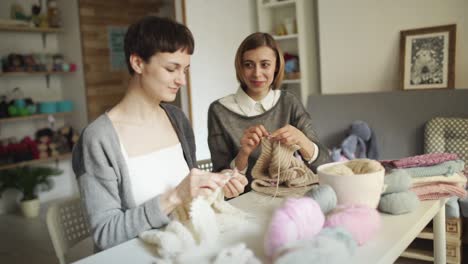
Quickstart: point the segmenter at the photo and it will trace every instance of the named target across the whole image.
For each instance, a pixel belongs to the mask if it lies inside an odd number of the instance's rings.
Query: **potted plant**
[[[19,190],[23,195],[20,206],[24,216],[30,218],[39,216],[40,204],[37,193],[41,191],[48,191],[53,187],[53,183],[50,177],[59,175],[63,172],[57,168],[43,167],[29,167],[25,166],[12,169],[7,171],[8,176],[13,178],[14,182],[13,187]]]

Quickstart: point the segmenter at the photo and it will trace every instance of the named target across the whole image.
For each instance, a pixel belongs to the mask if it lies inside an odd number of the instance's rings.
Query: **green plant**
[[[25,166],[7,170],[6,174],[13,182],[13,188],[17,189],[23,193],[22,201],[37,199],[37,191],[45,191],[49,190],[53,187],[53,183],[50,177],[59,175],[63,172],[60,170],[55,168],[45,167],[27,167]]]

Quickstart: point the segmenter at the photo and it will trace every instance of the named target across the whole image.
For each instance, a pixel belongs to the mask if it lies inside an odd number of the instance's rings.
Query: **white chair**
[[[83,210],[80,199],[78,197],[74,197],[51,204],[48,209],[46,220],[48,229],[54,248],[56,254],[60,264],[64,264],[91,255],[93,251],[92,241],[90,235],[90,231],[88,222]]]

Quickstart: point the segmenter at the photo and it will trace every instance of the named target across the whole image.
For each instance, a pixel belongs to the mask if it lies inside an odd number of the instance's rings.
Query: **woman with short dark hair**
[[[199,195],[209,196],[216,189],[222,187],[229,178],[225,175],[196,170],[195,144],[193,132],[188,120],[180,109],[164,102],[171,102],[175,100],[178,90],[186,84],[186,74],[194,48],[194,41],[191,33],[187,27],[168,19],[149,16],[130,26],[125,36],[125,56],[131,76],[126,93],[121,101],[86,127],[73,151],[73,169],[76,174],[81,195],[91,226],[93,239],[97,250],[106,249],[136,237],[143,231],[164,226],[169,222],[168,215],[179,205],[187,202]]]

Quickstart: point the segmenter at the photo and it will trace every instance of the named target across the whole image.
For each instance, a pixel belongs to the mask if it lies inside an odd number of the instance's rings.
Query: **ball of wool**
[[[324,168],[322,171],[325,173],[333,175],[344,176],[349,176],[354,175],[354,173],[351,168],[350,168],[344,164],[337,164]]]
[[[317,202],[310,198],[306,197],[301,198],[290,198],[286,200],[282,207],[281,207],[275,211],[272,218],[268,229],[266,233],[264,246],[266,255],[270,257],[274,255],[279,248],[288,243],[299,240],[308,239],[320,232],[326,219]]]
[[[393,170],[389,173],[385,174],[384,179],[384,186],[386,186],[384,192],[381,194],[395,193],[402,192],[406,191],[410,189],[412,185],[412,179],[410,175],[403,170]]]
[[[285,246],[283,253],[273,262],[277,264],[300,263],[323,263],[334,264],[349,263],[357,247],[356,243],[349,232],[341,228],[325,228],[311,240],[298,241],[292,244]]]
[[[380,198],[378,209],[383,212],[396,215],[408,213],[413,211],[419,206],[420,202],[418,196],[414,192],[410,191],[405,191],[407,192],[392,193],[384,195]]]
[[[359,246],[365,243],[376,233],[380,226],[381,222],[380,216],[378,212],[374,209],[364,205],[347,205],[345,206],[338,206],[327,218],[325,222],[325,227],[342,227],[351,233],[351,234]]]
[[[369,159],[355,159],[347,162],[344,164],[352,170],[354,174],[366,174],[379,171],[384,170],[384,167],[378,161]]]
[[[335,192],[331,186],[325,184],[323,185],[317,185],[319,184],[311,186],[313,187],[304,195],[311,198],[315,200],[319,205],[323,213],[326,214],[328,213],[336,207],[337,203],[337,197]]]

